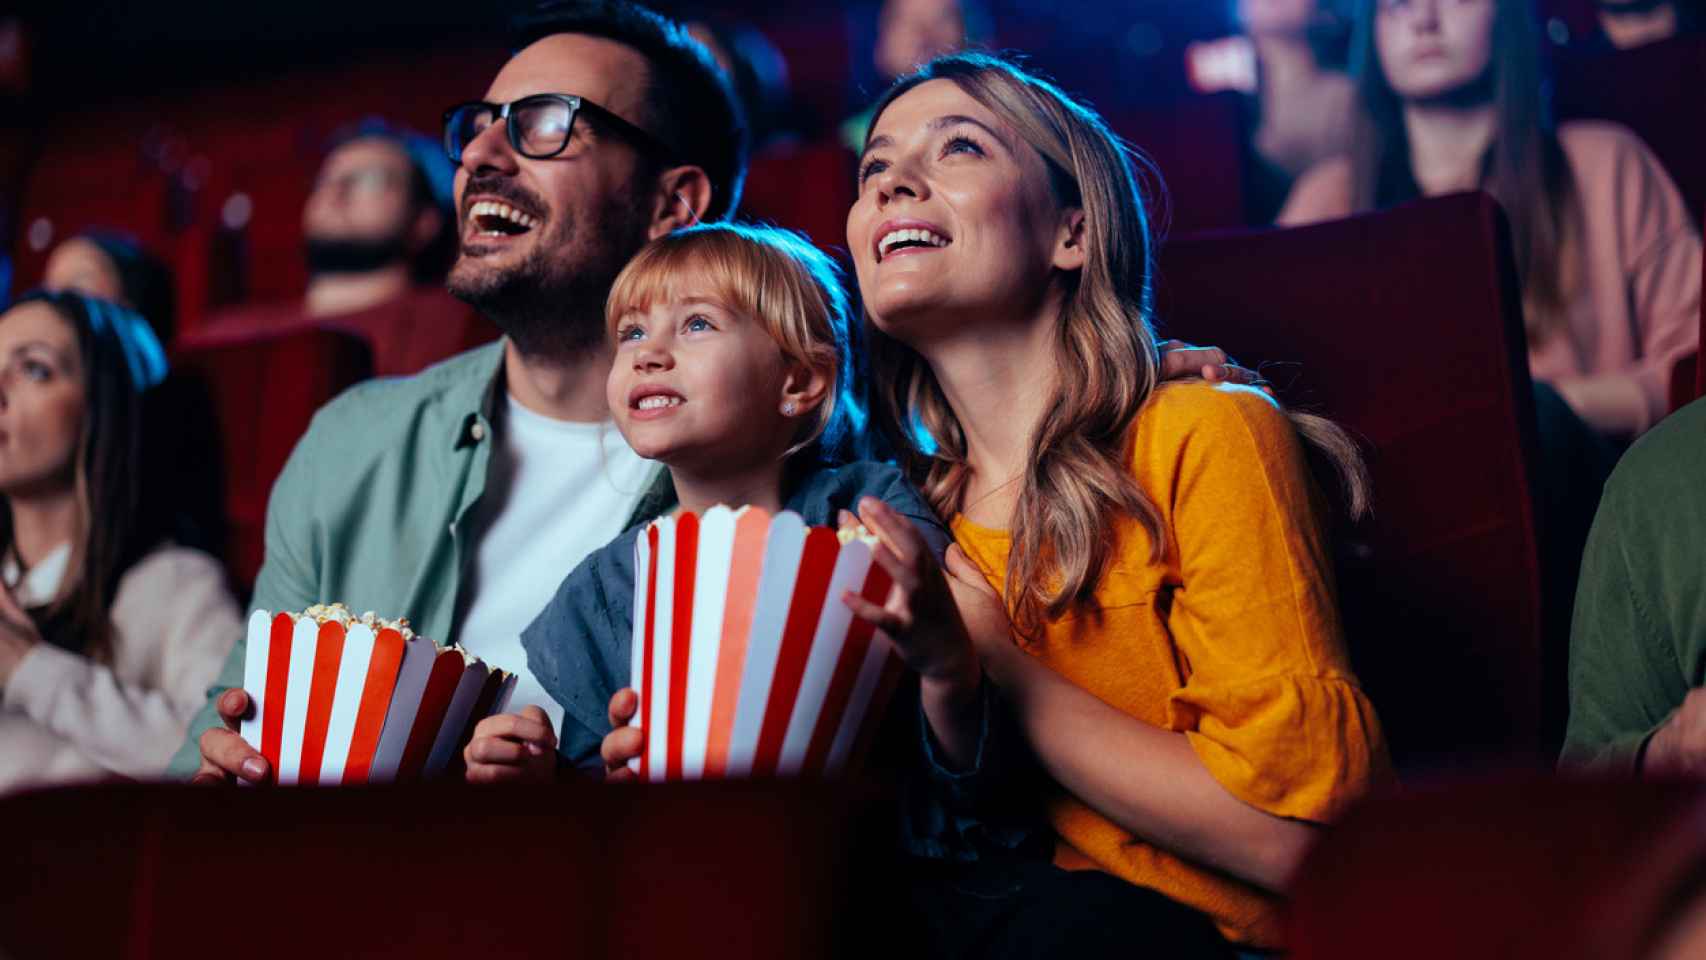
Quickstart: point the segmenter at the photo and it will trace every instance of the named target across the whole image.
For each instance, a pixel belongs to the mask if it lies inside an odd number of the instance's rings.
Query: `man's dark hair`
[[[724,74],[709,52],[677,23],[645,7],[622,0],[559,0],[542,4],[514,21],[511,48],[514,52],[548,36],[567,33],[605,38],[633,49],[645,58],[650,68],[645,99],[650,116],[641,120],[642,125],[674,150],[676,162],[701,167],[709,179],[713,191],[704,221],[727,219],[737,207],[746,170],[747,137],[740,109]]]

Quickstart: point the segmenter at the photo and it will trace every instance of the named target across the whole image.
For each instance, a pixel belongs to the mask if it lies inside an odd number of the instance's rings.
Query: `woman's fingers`
[[[843,594],[843,601],[859,619],[870,623],[894,639],[903,638],[910,625],[901,615],[885,607],[872,603],[856,593],[849,591]]]
[[[477,736],[469,744],[464,753],[464,759],[470,769],[483,764],[515,766],[522,765],[533,754],[527,750],[527,745],[519,741],[491,736]]]

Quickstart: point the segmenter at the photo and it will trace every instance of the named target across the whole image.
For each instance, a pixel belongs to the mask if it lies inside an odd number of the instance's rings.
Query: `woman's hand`
[[[518,714],[501,714],[487,717],[476,726],[473,737],[464,751],[465,779],[471,783],[521,782],[546,783],[555,779],[557,739],[548,716],[543,709],[535,705],[527,705]]]
[[[876,497],[864,497],[859,504],[859,519],[879,541],[872,555],[893,581],[887,597],[880,606],[849,590],[842,598],[858,617],[880,628],[894,643],[902,660],[925,680],[962,680],[976,676],[975,654],[941,566],[912,522]]]
[[[614,730],[603,738],[600,750],[605,769],[605,779],[609,782],[634,781],[638,776],[628,766],[629,761],[640,757],[644,751],[645,735],[641,728],[629,725],[639,707],[639,696],[633,688],[624,688],[613,695],[608,707],[608,719]]]
[[[849,590],[842,598],[855,615],[882,630],[892,640],[902,661],[919,675],[922,706],[943,757],[953,768],[966,769],[976,762],[981,721],[979,711],[982,670],[941,566],[913,523],[878,498],[866,497],[859,503],[859,518],[879,542],[872,555],[893,581],[886,599],[880,606]]]
[[[7,684],[18,666],[42,639],[33,621],[17,602],[10,589],[0,586],[0,689]]]

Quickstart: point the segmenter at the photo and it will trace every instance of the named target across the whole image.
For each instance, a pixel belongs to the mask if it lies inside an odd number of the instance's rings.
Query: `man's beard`
[[[310,236],[306,238],[304,248],[310,275],[364,273],[372,272],[405,261],[408,254],[406,225],[390,235],[372,238]]]
[[[552,235],[539,238],[530,252],[518,263],[502,270],[480,269],[477,262],[460,256],[447,281],[448,292],[472,306],[498,326],[524,356],[571,357],[598,347],[604,340],[604,304],[616,276],[646,239],[627,204],[612,202],[602,212],[600,237],[577,237],[576,223],[567,217],[548,225]]]

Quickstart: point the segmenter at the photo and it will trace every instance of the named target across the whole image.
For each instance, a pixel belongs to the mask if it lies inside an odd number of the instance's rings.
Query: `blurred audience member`
[[[1641,140],[1620,127],[1600,122],[1571,122],[1552,129],[1542,102],[1538,33],[1523,0],[1364,0],[1352,53],[1365,110],[1347,157],[1325,162],[1300,180],[1279,220],[1284,224],[1306,223],[1455,191],[1486,189],[1500,200],[1509,216],[1524,299],[1531,371],[1598,433],[1621,443],[1648,428],[1668,410],[1668,380],[1675,361],[1697,345],[1701,278],[1701,240],[1673,182]]]
[[[212,319],[207,338],[293,329],[308,325],[344,329],[367,338],[373,346],[375,371],[383,376],[412,373],[496,336],[496,330],[439,286],[457,247],[451,197],[452,172],[437,142],[393,129],[377,121],[367,121],[338,136],[323,162],[304,209],[303,228],[310,281],[301,301],[240,307]]]
[[[940,55],[951,53],[981,42],[989,35],[988,14],[976,0],[884,0],[880,11],[874,53],[874,65],[882,85],[886,86]],[[857,153],[863,151],[867,132],[874,112],[869,108],[844,121],[840,137],[846,145]]]
[[[135,239],[116,232],[93,229],[64,240],[49,254],[41,285],[51,291],[70,290],[126,307],[139,313],[146,319],[162,343],[170,346],[175,330],[175,294],[172,274],[165,264],[142,248]]]
[[[1238,0],[1238,16],[1254,50],[1256,67],[1256,117],[1251,137],[1254,222],[1269,222],[1277,213],[1296,178],[1320,162],[1344,153],[1349,144],[1356,95],[1352,79],[1342,70],[1345,24],[1320,0]]]
[[[1644,435],[1619,463],[1605,489],[1582,564],[1570,649],[1570,715],[1563,756],[1564,765],[1628,774],[1706,778],[1706,646],[1706,417],[1706,400],[1696,400]]]
[[[1699,0],[1597,0],[1598,23],[1604,40],[1615,49],[1628,49],[1671,38],[1683,33],[1697,32],[1706,27],[1706,11],[1702,10]]]
[[[792,101],[786,62],[777,48],[761,31],[747,24],[721,19],[706,19],[687,24],[687,32],[707,48],[728,77],[744,114],[750,150],[755,153],[772,144],[792,138],[798,133],[801,119]]]
[[[241,626],[239,611],[226,591],[221,567],[211,556],[172,544],[159,530],[160,513],[140,500],[141,393],[159,382],[166,372],[164,351],[146,322],[133,311],[71,292],[29,294],[0,316],[0,609],[0,790],[114,774],[156,775],[179,742]]]

